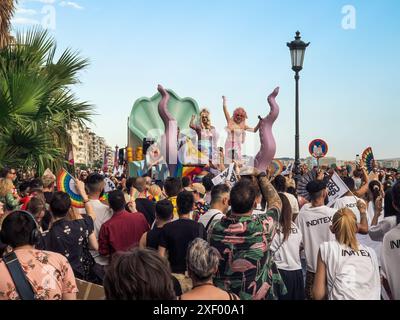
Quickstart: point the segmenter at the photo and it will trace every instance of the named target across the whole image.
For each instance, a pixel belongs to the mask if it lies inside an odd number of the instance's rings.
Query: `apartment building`
[[[98,136],[87,127],[81,127],[76,123],[74,123],[70,131],[69,130],[72,142],[74,156],[74,160],[76,164],[82,164],[88,166],[93,166],[99,163],[103,163],[105,151],[107,154],[109,167],[113,167],[113,153],[112,148],[108,146],[104,138]]]

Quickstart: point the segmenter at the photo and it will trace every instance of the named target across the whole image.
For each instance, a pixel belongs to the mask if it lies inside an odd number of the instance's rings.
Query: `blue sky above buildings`
[[[300,30],[304,40],[311,43],[306,55],[304,69],[301,73],[301,156],[308,156],[308,143],[317,137],[327,141],[330,147],[330,154],[341,159],[352,159],[366,147],[371,146],[377,158],[400,157],[400,143],[398,139],[398,124],[400,116],[399,92],[400,46],[398,33],[400,29],[400,0],[324,0],[133,0],[79,0],[71,1],[49,0],[20,0],[19,9],[14,21],[15,30],[54,20],[52,32],[56,37],[60,50],[70,46],[91,60],[91,67],[81,76],[82,84],[73,89],[82,100],[89,100],[97,107],[92,128],[112,145],[126,143],[127,129],[127,118],[136,99],[155,94],[158,82],[171,89],[182,97],[191,96],[200,104],[211,109],[213,123],[222,130],[225,125],[221,96],[227,95],[231,111],[238,106],[244,106],[249,113],[249,125],[256,125],[258,115],[265,115],[268,111],[266,97],[277,86],[282,87],[278,101],[281,107],[281,114],[274,128],[278,148],[277,156],[294,156],[294,74],[291,70],[289,51],[285,43],[293,39],[295,31]],[[356,11],[355,29],[344,29],[341,22],[345,16],[342,10],[345,5],[353,6]],[[258,136],[249,134],[248,153],[254,153],[258,144]]]

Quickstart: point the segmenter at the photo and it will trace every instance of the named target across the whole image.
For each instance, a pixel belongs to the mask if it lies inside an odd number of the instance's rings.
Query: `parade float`
[[[192,141],[193,135],[189,127],[192,121],[199,113],[199,108],[197,102],[191,98],[180,98],[174,91],[164,88],[160,85],[156,94],[150,98],[144,97],[139,99],[135,102],[128,120],[128,143],[127,154],[130,176],[139,176],[148,173],[150,170],[157,180],[161,180],[170,175],[180,176],[189,171],[190,172],[194,170],[199,171],[202,165],[206,165],[208,161],[205,160],[203,155],[199,154],[195,146]],[[187,142],[184,148],[179,148],[179,144],[183,144],[183,142]]]
[[[231,117],[227,105],[227,99],[223,96],[223,109],[227,123],[226,127],[217,127],[212,126],[210,110],[204,108],[200,111],[197,102],[192,98],[181,98],[173,91],[160,85],[156,94],[150,98],[145,97],[139,99],[135,102],[128,120],[128,140],[127,157],[130,176],[141,176],[149,173],[155,180],[163,180],[169,176],[192,176],[213,169],[217,172],[222,166],[234,162],[247,166],[241,151],[246,139],[246,132],[259,133],[261,145],[260,150],[251,165],[262,171],[272,164],[276,151],[276,143],[272,132],[272,128],[279,115],[279,107],[275,99],[279,93],[278,87],[268,96],[269,114],[263,118],[259,116],[259,122],[255,128],[249,127],[246,122],[247,114],[244,108],[236,108]],[[218,147],[219,133],[223,130],[227,130],[227,138],[225,142],[225,149]]]

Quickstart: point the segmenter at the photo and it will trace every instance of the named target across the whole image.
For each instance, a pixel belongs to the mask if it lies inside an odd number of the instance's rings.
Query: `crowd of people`
[[[356,168],[314,168],[317,178],[306,185],[309,201],[297,195],[295,178],[290,173],[273,177],[268,167],[265,173],[249,167],[237,168],[238,182],[213,185],[213,174],[209,173],[197,179],[170,177],[163,181],[153,181],[150,176],[136,177],[111,177],[117,187],[104,198],[105,175],[97,172],[82,172],[75,181],[77,190],[83,200],[84,208],[74,208],[69,195],[56,189],[56,176],[47,170],[43,177],[29,179],[18,177],[16,168],[3,168],[0,182],[0,300],[76,300],[78,291],[77,281],[85,281],[103,286],[106,299],[113,300],[370,300],[390,299],[400,300],[400,278],[398,270],[400,263],[400,171],[386,169],[367,172],[362,163]],[[334,202],[332,208],[327,206],[327,178],[337,172],[350,191]],[[302,175],[309,170],[303,165]]]

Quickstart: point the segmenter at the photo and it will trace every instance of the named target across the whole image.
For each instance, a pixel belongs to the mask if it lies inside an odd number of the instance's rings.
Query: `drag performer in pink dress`
[[[227,123],[227,127],[226,128],[228,136],[225,145],[225,163],[229,163],[233,161],[237,161],[241,162],[242,158],[242,151],[241,153],[242,146],[245,142],[246,135],[246,131],[256,133],[259,129],[260,123],[254,128],[249,127],[246,123],[246,119],[248,119],[246,111],[242,108],[237,108],[234,112],[233,117],[230,116],[227,106],[227,100],[225,96],[223,96],[223,108]]]

